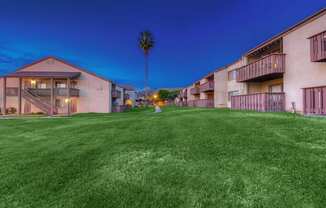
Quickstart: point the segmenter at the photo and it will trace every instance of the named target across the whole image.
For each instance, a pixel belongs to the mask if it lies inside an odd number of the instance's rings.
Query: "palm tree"
[[[153,36],[151,32],[147,30],[146,30],[142,32],[141,31],[138,42],[139,46],[142,50],[144,54],[145,58],[145,78],[144,80],[145,94],[147,97],[147,90],[149,89],[148,82],[148,58],[150,50],[154,47],[155,42]]]

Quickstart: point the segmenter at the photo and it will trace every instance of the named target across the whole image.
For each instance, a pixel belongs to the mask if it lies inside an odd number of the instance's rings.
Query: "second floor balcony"
[[[190,89],[190,92],[192,95],[196,95],[200,94],[200,88],[198,87],[194,87]]]
[[[236,79],[238,82],[257,81],[262,81],[274,79],[282,77],[285,71],[285,54],[281,54],[277,53],[278,54],[271,54],[240,68],[237,70]]]
[[[200,91],[203,92],[209,92],[214,91],[214,81],[209,81],[201,85],[200,86]]]
[[[68,92],[71,97],[79,97],[79,89],[73,88],[53,88],[54,96],[68,96]],[[51,96],[51,88],[25,88],[28,89],[31,94],[36,95],[42,97],[47,97]],[[19,88],[13,87],[8,87],[10,88],[6,88],[6,95],[9,96],[18,96],[18,92]]]

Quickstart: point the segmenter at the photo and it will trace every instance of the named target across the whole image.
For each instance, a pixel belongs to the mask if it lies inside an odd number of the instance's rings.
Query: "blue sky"
[[[152,1],[138,0],[94,0],[90,1],[64,0],[31,0],[27,1],[15,0],[0,0],[0,75],[14,70],[18,67],[36,60],[45,56],[57,56],[99,74],[121,83],[131,84],[139,88],[143,87],[143,80],[144,72],[143,67],[144,61],[142,53],[137,44],[137,39],[140,31],[148,29],[155,35],[156,45],[150,56],[150,84],[151,88],[168,87],[180,87],[188,85],[202,76],[215,69],[230,63],[237,59],[244,53],[258,44],[326,6],[325,0],[275,0],[271,1],[257,0],[159,0]]]

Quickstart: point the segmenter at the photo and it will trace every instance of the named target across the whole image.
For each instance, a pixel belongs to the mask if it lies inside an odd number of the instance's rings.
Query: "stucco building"
[[[237,61],[221,69],[217,70],[214,74],[214,102],[213,106],[218,107],[228,107],[234,109],[240,109],[261,111],[265,112],[268,111],[294,111],[304,114],[311,114],[326,115],[326,9],[324,9],[305,19],[292,27],[264,42],[246,53]],[[203,99],[203,96],[189,96],[193,100]],[[201,86],[201,82],[195,82],[192,87]],[[228,76],[223,75],[225,70]],[[205,107],[211,107],[211,105]]]
[[[49,115],[60,114],[83,113],[91,112],[106,113],[112,112],[113,107],[113,103],[117,105],[124,105],[123,90],[116,88],[116,84],[109,80],[99,76],[91,72],[54,57],[47,57],[23,67],[12,73],[6,75],[0,78],[0,108],[2,114],[29,114],[42,112]]]

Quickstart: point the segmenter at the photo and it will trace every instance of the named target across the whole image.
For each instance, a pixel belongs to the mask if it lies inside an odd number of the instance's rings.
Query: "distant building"
[[[122,96],[122,90],[115,86],[118,86],[110,80],[99,76],[91,72],[71,64],[55,57],[47,57],[20,68],[15,72],[7,74],[0,78],[0,101],[1,105],[0,109],[2,114],[29,114],[42,112],[49,115],[93,112],[104,113],[109,113],[113,111],[113,105],[125,105]]]

